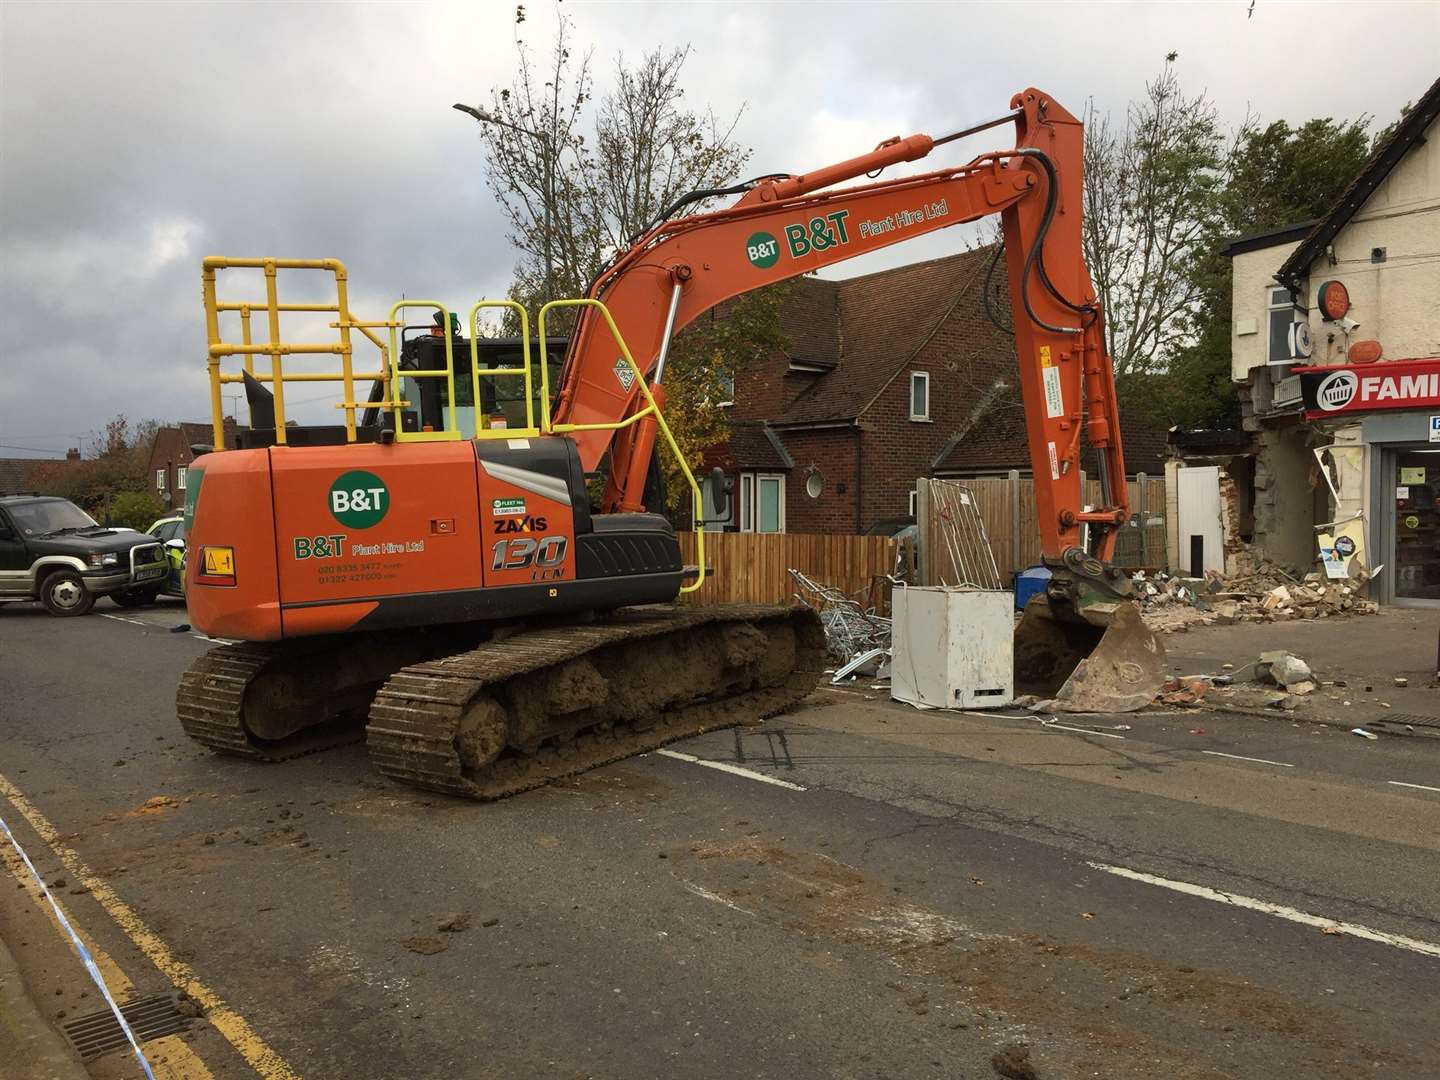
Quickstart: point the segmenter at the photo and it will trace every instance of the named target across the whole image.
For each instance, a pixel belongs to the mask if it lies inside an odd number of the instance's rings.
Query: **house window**
[[[720,392],[722,400],[719,401],[717,407],[728,407],[734,405],[735,389],[735,379],[733,374],[722,374],[717,377],[720,384]]]
[[[1307,318],[1306,310],[1297,306],[1291,296],[1289,289],[1272,287],[1268,291],[1268,342],[1267,363],[1271,365],[1288,365],[1294,362],[1289,343],[1290,326]]]
[[[918,494],[916,490],[910,490],[908,498],[908,513],[911,518],[915,517],[917,513],[917,502]]]
[[[910,379],[910,420],[915,421],[922,421],[929,420],[929,372],[912,372]]]
[[[182,491],[186,491],[186,484],[187,466],[179,466],[177,469],[177,490]]]
[[[166,470],[163,468],[156,470],[156,485],[157,491],[165,491],[166,487]]]
[[[783,533],[785,528],[785,479],[784,474],[742,473],[740,479],[740,528],[742,532]]]

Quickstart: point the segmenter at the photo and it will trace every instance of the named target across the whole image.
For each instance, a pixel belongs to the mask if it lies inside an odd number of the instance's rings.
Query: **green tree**
[[[516,18],[517,74],[511,86],[494,88],[480,128],[488,185],[507,214],[510,241],[520,252],[510,295],[532,309],[549,299],[583,296],[605,262],[623,250],[682,194],[731,183],[752,153],[733,138],[743,108],[727,120],[687,106],[682,74],[690,49],[653,50],[633,64],[617,57],[613,88],[593,105],[592,53],[575,54],[572,22],[564,14],[545,60],[537,62],[518,29],[525,21],[522,7]],[[554,326],[567,327],[571,320],[556,319]]]
[[[1364,165],[1372,146],[1367,132],[1369,116],[1348,121],[1317,117],[1295,128],[1281,120],[1264,126],[1247,119],[1235,136],[1225,162],[1225,179],[1198,250],[1186,270],[1197,300],[1180,322],[1187,341],[1169,358],[1169,377],[1151,401],[1158,416],[1187,427],[1239,427],[1239,402],[1230,377],[1233,265],[1222,249],[1236,237],[1307,221],[1325,214]]]
[[[123,491],[114,495],[106,509],[106,523],[113,526],[131,528],[142,531],[166,513],[166,507],[153,492],[145,491]]]
[[[1173,52],[1167,56],[1160,74],[1145,85],[1145,96],[1129,105],[1123,127],[1090,107],[1085,113],[1083,246],[1090,273],[1104,306],[1107,344],[1118,380],[1138,379],[1161,370],[1184,334],[1182,317],[1197,302],[1197,287],[1186,271],[1213,227],[1217,194],[1222,184],[1225,136],[1214,107],[1204,93],[1189,95],[1180,86]]]
[[[92,433],[88,440],[91,450],[81,462],[59,461],[37,462],[27,475],[27,483],[39,492],[66,497],[102,520],[112,500],[121,492],[148,491],[148,458],[158,424],[153,420],[133,424],[123,414],[109,421],[101,432]]]

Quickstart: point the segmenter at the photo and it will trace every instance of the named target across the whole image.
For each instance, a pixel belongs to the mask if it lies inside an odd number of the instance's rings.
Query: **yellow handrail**
[[[442,302],[426,300],[400,300],[391,306],[388,320],[392,381],[397,390],[396,401],[391,402],[396,440],[400,442],[411,441],[454,441],[461,437],[458,427],[458,410],[455,405],[454,363],[449,310]],[[400,311],[412,307],[433,308],[440,313],[444,330],[445,353],[446,365],[444,369],[409,370],[402,372],[399,367],[400,351],[397,340],[397,330],[404,325],[396,319]],[[450,415],[449,422],[443,431],[427,431],[404,432],[398,399],[398,389],[402,378],[446,378]]]
[[[208,345],[207,356],[211,387],[212,437],[216,449],[224,448],[223,384],[243,381],[247,374],[272,386],[277,445],[286,445],[285,382],[340,381],[343,385],[343,400],[336,406],[344,410],[347,443],[356,441],[356,410],[367,405],[392,405],[391,363],[384,343],[366,325],[354,319],[348,308],[348,271],[339,259],[307,260],[268,258],[232,258],[212,256],[203,259],[203,287]],[[321,270],[334,275],[336,296],[334,304],[306,304],[280,303],[276,278],[280,269]],[[338,318],[330,326],[338,331],[338,343],[285,343],[280,338],[280,314],[284,312],[334,312]],[[220,301],[217,295],[216,271],[234,268],[262,269],[265,277],[266,297],[264,301]],[[355,375],[350,330],[357,329],[380,350],[382,371],[376,374]],[[282,357],[289,355],[332,355],[341,357],[340,372],[284,374]],[[354,384],[356,379],[382,379],[386,390],[383,402],[365,403],[355,401]],[[233,311],[240,314],[242,343],[227,342],[220,336],[219,313]],[[267,314],[268,341],[261,343],[253,342],[251,316],[261,309]],[[245,375],[222,373],[221,359],[232,356],[242,356]],[[253,356],[270,356],[269,374],[255,374]]]
[[[541,356],[547,355],[545,325],[546,315],[553,308],[589,306],[597,308],[604,319],[624,359],[633,372],[648,407],[618,422],[595,424],[549,424],[551,431],[561,434],[583,430],[618,430],[635,422],[645,415],[653,415],[691,490],[693,503],[692,520],[697,523],[703,522],[703,504],[700,489],[645,379],[644,374],[638,366],[606,305],[595,298],[552,300],[541,307],[537,322]],[[696,529],[697,577],[692,584],[680,588],[683,593],[696,591],[703,585],[705,574],[704,529]],[[545,418],[548,422],[548,375],[542,367],[542,392],[547,405]]]
[[[548,433],[548,421],[544,428],[536,428],[534,414],[531,346],[528,325],[528,313],[523,305],[513,300],[481,300],[474,304],[469,312],[468,323],[471,333],[470,344],[473,397],[476,419],[475,438],[528,437]],[[492,368],[481,370],[479,362],[479,339],[476,330],[476,317],[483,308],[506,308],[516,313],[521,328],[522,368]],[[482,398],[479,381],[482,375],[486,377],[507,376],[523,376],[526,422],[524,431],[505,430],[504,434],[489,435],[489,417],[482,419]],[[548,401],[545,410],[548,420]],[[545,361],[542,355],[542,370]]]

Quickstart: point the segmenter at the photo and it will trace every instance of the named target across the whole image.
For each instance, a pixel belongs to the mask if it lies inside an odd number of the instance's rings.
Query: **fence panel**
[[[1013,473],[1007,477],[965,479],[960,482],[973,494],[981,513],[1002,578],[1008,584],[1011,574],[1040,562],[1041,553],[1040,534],[1034,498],[1034,481]],[[1118,535],[1114,562],[1125,567],[1164,568],[1166,561],[1166,490],[1164,477],[1142,476],[1127,483],[1132,523]],[[937,521],[924,522],[921,580],[928,585],[940,584],[945,575],[944,545]],[[1100,500],[1099,480],[1086,478],[1085,503],[1098,506]]]
[[[683,601],[701,604],[728,603],[780,603],[790,600],[796,591],[787,570],[796,568],[818,583],[827,584],[878,608],[888,607],[888,589],[878,586],[894,570],[895,544],[887,537],[811,534],[706,533],[705,542],[708,571],[701,590],[681,596]],[[696,561],[695,534],[683,531],[679,536],[683,560],[690,565]]]

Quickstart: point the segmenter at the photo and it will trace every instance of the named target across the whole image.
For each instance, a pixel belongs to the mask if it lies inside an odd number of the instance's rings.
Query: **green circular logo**
[[[779,245],[777,239],[772,235],[766,232],[757,232],[746,241],[746,251],[750,262],[758,268],[768,268],[774,265],[779,257]]]
[[[355,529],[365,529],[377,525],[388,512],[390,501],[388,489],[379,477],[369,471],[355,470],[343,474],[334,481],[328,493],[328,507],[334,518],[344,526]]]

